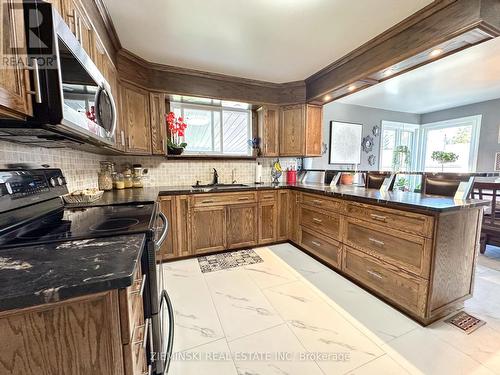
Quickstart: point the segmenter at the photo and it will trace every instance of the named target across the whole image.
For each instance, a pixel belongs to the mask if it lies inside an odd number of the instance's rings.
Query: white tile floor
[[[467,301],[465,310],[488,323],[469,336],[441,321],[424,328],[342,277],[291,245],[285,244],[254,249],[265,262],[248,266],[202,274],[196,258],[164,264],[165,285],[171,297],[175,311],[175,330],[174,355],[169,375],[211,374],[272,375],[357,374],[500,374],[500,267],[495,268],[500,261],[495,255],[481,259],[477,268],[474,298]]]

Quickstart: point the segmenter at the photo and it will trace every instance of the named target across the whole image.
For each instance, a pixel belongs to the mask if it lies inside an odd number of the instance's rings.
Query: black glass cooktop
[[[150,229],[153,222],[154,205],[150,204],[140,205],[104,206],[81,208],[67,208],[55,211],[1,236],[0,237],[0,247],[9,247],[70,240],[85,239],[146,232]]]

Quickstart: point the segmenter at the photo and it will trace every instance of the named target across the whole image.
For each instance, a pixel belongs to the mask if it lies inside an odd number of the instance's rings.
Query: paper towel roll
[[[262,165],[259,163],[257,163],[255,173],[255,182],[258,183],[262,183]]]

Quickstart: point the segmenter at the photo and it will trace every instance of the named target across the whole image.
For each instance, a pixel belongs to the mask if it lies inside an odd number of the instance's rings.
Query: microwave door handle
[[[160,311],[162,311],[162,303],[166,303],[167,310],[169,319],[169,323],[168,338],[167,347],[164,353],[165,353],[164,370],[164,374],[168,374],[168,372],[171,360],[173,346],[174,336],[174,312],[171,300],[166,290],[162,290],[161,294]]]
[[[31,90],[27,90],[27,94],[32,95],[34,95],[35,99],[35,102],[39,104],[42,103],[41,88],[40,79],[40,75],[39,66],[37,58],[33,58],[32,61],[32,66],[26,66],[26,69],[29,70],[33,71],[33,79],[34,89],[32,92]]]
[[[165,215],[160,211],[158,214],[163,223],[163,228],[161,236],[155,244],[157,251],[159,250],[166,238],[168,231],[168,221]]]
[[[110,88],[107,84],[106,91],[108,94],[110,101],[112,109],[113,116],[112,125],[111,129],[109,133],[109,137],[111,138],[115,135],[117,124],[117,115],[118,117],[116,105]]]

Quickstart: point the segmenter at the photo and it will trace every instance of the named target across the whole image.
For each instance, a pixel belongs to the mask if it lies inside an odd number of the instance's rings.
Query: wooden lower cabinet
[[[190,255],[189,245],[190,241],[188,224],[189,220],[189,197],[185,195],[177,195],[175,196],[160,196],[158,200],[160,211],[167,217],[168,223],[168,234],[160,250],[159,260],[166,260]]]
[[[127,374],[124,368],[123,347],[120,337],[120,309],[117,290],[70,299],[66,301],[42,305],[18,310],[0,312],[0,327],[2,346],[0,353],[0,374],[109,374],[116,375]]]
[[[257,205],[253,203],[248,204],[232,205],[227,206],[227,247],[230,249],[257,245],[258,235],[258,227],[257,222],[258,218]]]
[[[269,192],[263,192],[259,195],[258,214],[258,243],[263,244],[272,243],[277,241],[278,233],[278,210],[277,193],[273,191]]]
[[[416,276],[403,272],[398,268],[375,258],[362,252],[346,246],[345,249],[342,270],[348,275],[354,278],[370,289],[381,294],[410,313],[417,316],[424,317],[426,310],[428,283],[427,281]]]
[[[208,207],[192,207],[190,216],[191,218],[191,249],[193,254],[199,254],[226,249],[227,243],[226,218],[226,210],[224,206],[213,206]]]
[[[280,189],[277,193],[277,205],[278,209],[277,226],[277,241],[284,241],[288,239],[288,227],[289,219],[288,221],[289,209],[290,206],[289,201],[289,191]]]
[[[302,227],[301,226],[300,239],[300,245],[307,250],[327,262],[334,267],[340,269],[342,260],[341,251],[341,244],[337,241],[323,235],[315,231]]]

